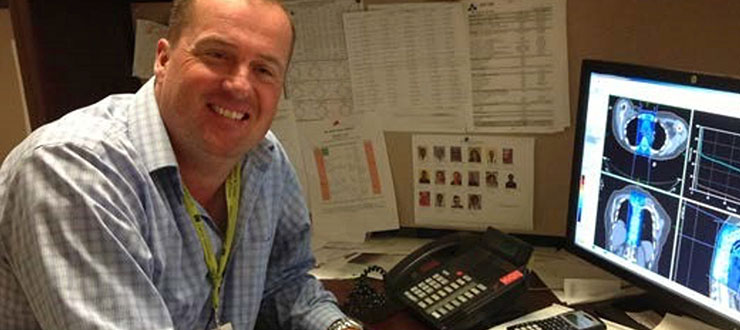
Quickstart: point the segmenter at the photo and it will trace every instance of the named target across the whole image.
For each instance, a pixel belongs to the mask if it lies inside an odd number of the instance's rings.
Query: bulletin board
[[[553,236],[565,236],[568,209],[575,117],[578,105],[578,97],[581,63],[583,59],[598,59],[725,75],[740,76],[740,11],[740,2],[729,0],[683,0],[679,1],[663,0],[567,0],[567,30],[571,127],[560,133],[527,135],[536,137],[535,149],[534,229],[530,231],[511,231],[519,233]],[[406,184],[413,181],[411,169],[411,133],[386,132],[385,136],[394,179],[401,226],[415,227],[414,216],[413,184]]]
[[[578,95],[581,63],[583,59],[597,59],[724,75],[740,76],[740,16],[740,1],[727,0],[567,0],[568,59],[571,126],[563,132],[552,134],[521,134],[535,137],[534,226],[532,231],[511,231],[517,233],[553,236],[564,236],[566,232],[574,133],[574,120],[578,105]],[[400,222],[402,227],[415,227],[412,164],[412,134],[400,132],[386,132],[385,136],[394,183]],[[132,5],[132,15],[136,18],[146,18],[162,22],[166,21],[169,4],[142,4]],[[372,3],[387,3],[393,1],[383,0],[372,0]]]

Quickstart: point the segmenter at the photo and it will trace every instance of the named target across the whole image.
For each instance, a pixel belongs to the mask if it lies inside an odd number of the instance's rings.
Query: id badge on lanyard
[[[217,324],[216,328],[213,329],[215,330],[233,330],[233,328],[230,322],[219,326]]]
[[[231,323],[221,324],[219,318],[220,296],[220,292],[223,282],[223,278],[230,254],[235,232],[239,205],[241,178],[241,173],[239,164],[238,163],[228,176],[226,183],[227,219],[227,228],[223,248],[223,253],[218,260],[212,248],[210,240],[202,217],[199,213],[195,201],[183,184],[184,203],[187,211],[191,218],[198,237],[203,249],[204,258],[209,274],[212,286],[211,295],[215,324],[214,330],[232,330]]]

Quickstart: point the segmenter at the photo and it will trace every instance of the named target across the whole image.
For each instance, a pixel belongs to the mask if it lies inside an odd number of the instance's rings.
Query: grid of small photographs
[[[441,210],[478,212],[484,209],[487,197],[503,193],[514,193],[518,190],[515,148],[497,145],[470,144],[466,143],[454,144],[431,143],[416,145],[414,152],[415,184],[418,195],[416,199],[419,208],[427,208]]]

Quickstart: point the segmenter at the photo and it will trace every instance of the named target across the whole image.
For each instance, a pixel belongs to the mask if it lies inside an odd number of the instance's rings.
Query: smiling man
[[[313,266],[308,215],[293,168],[278,140],[269,132],[292,52],[294,34],[289,16],[280,4],[267,0],[174,0],[168,38],[158,41],[154,77],[135,94],[114,95],[36,130],[8,156],[0,171],[0,329],[361,329],[360,325],[341,314],[333,297],[307,271]]]

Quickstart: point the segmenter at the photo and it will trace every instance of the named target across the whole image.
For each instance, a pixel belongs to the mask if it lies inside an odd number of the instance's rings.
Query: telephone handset
[[[396,265],[385,277],[385,291],[388,296],[406,306],[430,325],[441,330],[463,330],[476,326],[504,308],[515,298],[526,291],[526,280],[528,273],[526,266],[532,252],[532,246],[514,237],[489,227],[487,231],[481,234],[467,233],[454,233],[421,247]]]

